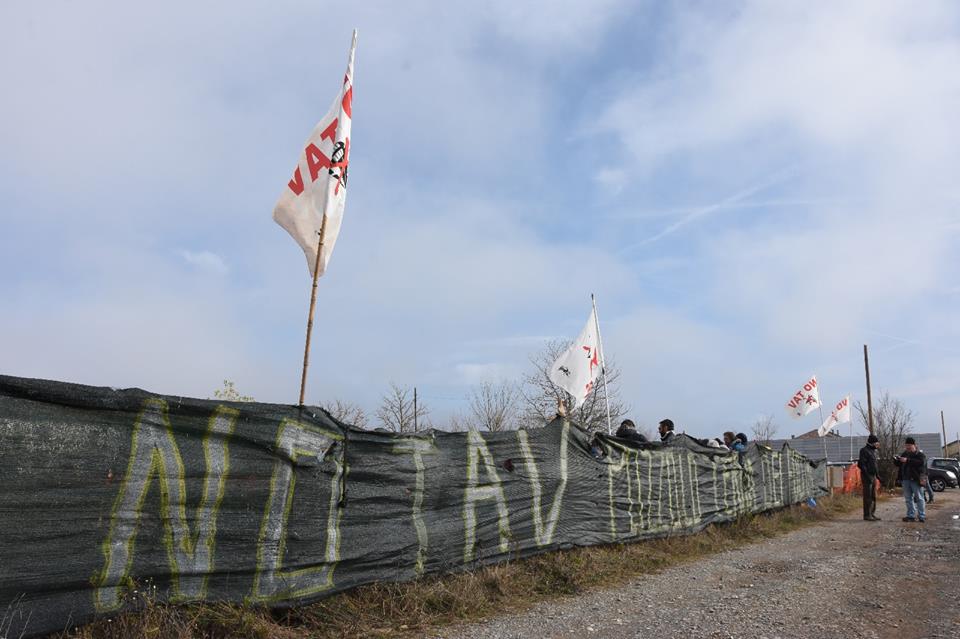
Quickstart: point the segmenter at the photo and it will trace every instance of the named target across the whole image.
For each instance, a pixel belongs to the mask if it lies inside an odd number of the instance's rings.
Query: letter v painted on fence
[[[504,554],[508,551],[510,535],[509,526],[509,513],[504,493],[493,458],[481,434],[477,431],[472,430],[467,433],[467,479],[465,491],[463,512],[465,532],[464,563],[474,561],[476,538],[476,502],[493,499],[496,503],[498,513],[499,551]],[[489,484],[479,485],[479,467],[481,460],[489,480]]]
[[[202,441],[205,460],[205,473],[201,500],[195,512],[196,530],[191,533],[185,506],[187,499],[183,461],[173,433],[165,400],[147,399],[133,427],[128,466],[114,502],[108,534],[102,545],[105,562],[94,591],[94,605],[99,612],[115,609],[121,605],[121,587],[128,579],[133,561],[136,536],[146,496],[155,474],[160,486],[160,518],[164,525],[163,542],[167,551],[172,579],[172,600],[199,600],[205,597],[208,574],[213,570],[217,517],[224,493],[229,466],[228,444],[239,413],[234,409],[218,405],[210,418]]]
[[[534,526],[535,540],[539,547],[551,544],[554,531],[560,515],[563,497],[567,483],[568,476],[567,465],[567,452],[570,423],[564,420],[561,432],[559,457],[560,469],[560,479],[551,504],[545,526],[542,513],[542,490],[538,468],[530,449],[527,432],[523,430],[516,431],[532,490],[532,514]]]

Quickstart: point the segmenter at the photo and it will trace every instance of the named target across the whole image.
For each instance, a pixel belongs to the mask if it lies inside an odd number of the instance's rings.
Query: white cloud
[[[626,185],[629,175],[623,168],[617,168],[605,167],[598,170],[593,177],[596,182],[606,191],[608,195],[616,195],[620,193]]]
[[[958,8],[952,3],[857,2],[829,5],[746,2],[729,19],[682,8],[677,11],[668,40],[672,45],[653,73],[616,98],[599,125],[618,134],[641,166],[649,166],[681,152],[704,152],[726,144],[758,141],[750,149],[762,163],[767,153],[783,146],[769,135],[787,136],[816,154],[827,147],[839,154],[850,152],[858,160],[871,159],[903,166],[919,158],[930,164],[956,155],[954,113],[960,93],[960,78],[954,71],[960,62],[960,46],[955,38],[944,37],[944,24],[956,23]],[[907,157],[869,157],[879,151],[907,153]]]
[[[814,368],[837,390],[861,386],[860,346],[874,331],[955,343],[956,289],[956,166],[960,166],[960,84],[956,5],[948,3],[741,3],[732,11],[708,5],[671,5],[651,32],[637,32],[635,49],[620,47],[631,18],[628,3],[497,3],[492,5],[368,4],[337,11],[311,3],[211,5],[0,6],[0,68],[9,89],[0,124],[0,214],[6,223],[0,259],[21,275],[0,285],[14,312],[0,317],[6,372],[207,395],[227,376],[259,400],[294,401],[310,287],[300,250],[268,217],[304,136],[327,106],[342,71],[351,27],[359,26],[355,143],[347,217],[328,276],[321,279],[308,399],[348,398],[371,406],[389,381],[435,386],[434,396],[454,397],[485,376],[518,374],[541,339],[514,336],[576,335],[592,291],[598,294],[606,346],[624,368],[625,396],[647,424],[667,415],[708,435],[730,420],[744,427],[757,412],[777,412],[796,375]],[[923,369],[954,378],[931,349],[877,347],[877,377],[886,388],[942,390]],[[571,198],[571,175],[549,153],[570,140],[570,119],[601,123],[578,151],[603,153],[598,169]],[[577,107],[592,90],[610,101],[607,113]],[[924,398],[926,412],[943,394]],[[601,149],[612,135],[620,149]]]
[[[515,2],[511,0],[499,0],[485,4],[489,10],[489,15],[500,32],[514,40],[529,47],[551,51],[565,51],[595,48],[603,44],[602,37],[610,22],[623,15],[629,3],[623,0],[595,0],[591,2],[582,2],[575,0],[547,0],[523,2]]]
[[[229,269],[222,257],[210,251],[200,251],[196,252],[187,250],[181,250],[180,255],[187,263],[200,269],[222,275],[226,274]]]
[[[495,383],[502,380],[516,379],[520,371],[513,365],[491,362],[493,363],[465,363],[456,365],[455,369],[460,378],[461,383],[468,386],[478,385],[485,382]]]
[[[784,184],[775,184],[782,197],[806,203],[773,216],[762,208],[730,225],[710,221],[707,217],[754,193],[734,187],[715,204],[692,210],[640,241],[646,243],[679,233],[693,239],[716,308],[734,306],[755,317],[764,332],[784,342],[812,343],[828,348],[850,338],[871,314],[902,314],[918,297],[954,278],[956,272],[948,257],[953,243],[941,230],[951,215],[949,199],[935,194],[952,190],[954,167],[960,163],[960,124],[954,114],[960,103],[960,42],[946,34],[944,24],[956,24],[960,11],[953,3],[848,3],[834,5],[746,2],[734,14],[712,15],[709,9],[678,8],[670,25],[670,47],[649,74],[654,80],[638,83],[617,95],[600,126],[615,134],[632,156],[632,172],[643,174],[669,161],[685,163],[692,179],[710,187],[720,184],[767,184],[757,177],[784,163],[794,166]],[[834,194],[825,201],[810,197],[811,192]],[[714,165],[704,165],[704,158],[717,158]]]

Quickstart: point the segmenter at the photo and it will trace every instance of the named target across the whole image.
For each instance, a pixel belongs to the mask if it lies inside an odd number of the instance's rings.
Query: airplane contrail
[[[795,168],[791,166],[777,172],[767,179],[727,197],[717,203],[701,207],[694,210],[656,234],[630,246],[624,248],[619,251],[621,253],[653,243],[675,232],[684,226],[715,211],[726,208],[774,185],[782,181]]]

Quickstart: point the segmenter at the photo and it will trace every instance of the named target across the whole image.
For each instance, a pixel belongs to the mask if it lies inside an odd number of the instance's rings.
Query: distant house
[[[945,452],[946,456],[951,457],[960,457],[960,439],[947,443]]]
[[[859,450],[866,444],[867,434],[849,437],[834,435],[818,438],[814,429],[813,438],[809,437],[810,433],[805,433],[790,439],[780,439],[772,440],[769,444],[774,450],[778,450],[785,444],[812,460],[819,460],[824,459],[824,452],[826,448],[826,459],[832,463],[847,463],[858,458]],[[929,457],[942,457],[941,437],[940,433],[907,433],[917,440],[918,447]]]
[[[818,429],[814,429],[800,435],[794,436],[790,439],[819,439]],[[840,437],[840,435],[834,431],[830,431],[825,437]]]

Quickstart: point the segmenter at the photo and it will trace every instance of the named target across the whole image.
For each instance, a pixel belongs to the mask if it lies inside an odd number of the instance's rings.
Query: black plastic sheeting
[[[221,600],[283,607],[308,602],[361,584],[415,579],[419,575],[459,570],[560,548],[629,541],[701,530],[706,525],[799,502],[824,493],[822,468],[785,446],[780,453],[754,445],[744,454],[721,452],[680,435],[672,445],[648,444],[641,447],[601,435],[595,440],[603,455],[591,450],[592,435],[563,419],[529,431],[449,433],[436,431],[405,435],[360,430],[339,423],[317,407],[223,402],[154,395],[138,389],[118,390],[0,375],[0,637],[30,636],[64,630],[100,615],[137,607],[144,597],[167,601]]]

